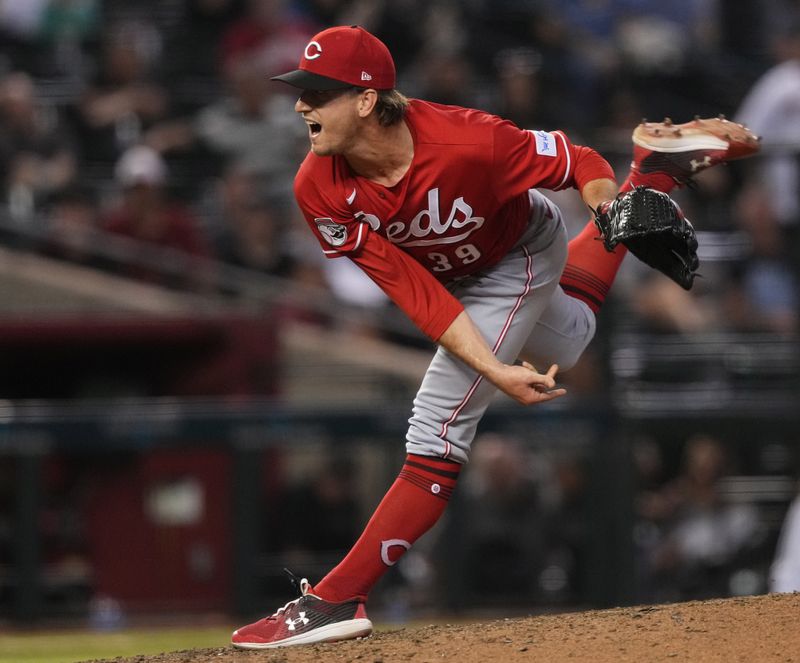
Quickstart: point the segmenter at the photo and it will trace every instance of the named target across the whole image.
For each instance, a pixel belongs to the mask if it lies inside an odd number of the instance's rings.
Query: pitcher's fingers
[[[537,391],[541,393],[550,393],[563,388],[559,387],[557,383],[553,382],[549,387],[548,385],[543,383],[532,386]]]
[[[547,373],[543,374],[539,374],[540,378],[539,384],[546,386],[546,389],[549,390],[554,389],[556,385],[555,376],[558,370],[558,366],[554,364],[550,368]]]
[[[542,394],[541,399],[543,401],[548,401],[566,395],[567,391],[563,388],[557,388],[544,392],[539,392]]]
[[[526,361],[523,361],[521,365],[525,368],[526,368],[534,372],[538,372],[537,370],[533,365]]]

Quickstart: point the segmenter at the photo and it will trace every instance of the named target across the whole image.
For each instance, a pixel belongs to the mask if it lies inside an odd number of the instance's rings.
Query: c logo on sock
[[[389,559],[389,549],[393,546],[400,546],[406,551],[411,548],[411,544],[404,540],[400,539],[392,539],[388,540],[381,541],[381,559],[385,565],[392,566],[397,562],[402,553],[393,561]]]

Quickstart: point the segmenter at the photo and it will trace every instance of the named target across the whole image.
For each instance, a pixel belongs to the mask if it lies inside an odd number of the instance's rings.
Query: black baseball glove
[[[621,243],[641,261],[663,273],[688,291],[692,286],[699,261],[696,253],[698,245],[693,227],[685,217],[677,204],[665,193],[640,186],[602,205],[595,211],[594,221],[601,233],[605,248],[611,253],[617,244]]]

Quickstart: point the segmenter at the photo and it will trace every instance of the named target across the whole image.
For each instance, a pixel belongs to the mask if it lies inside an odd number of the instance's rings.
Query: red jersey
[[[573,145],[563,132],[523,131],[510,122],[481,111],[411,100],[405,120],[414,140],[414,156],[408,171],[395,186],[386,187],[356,175],[342,156],[322,157],[309,153],[295,178],[295,195],[302,211],[328,257],[349,256],[430,336],[436,340],[463,308],[441,285],[455,278],[476,273],[499,262],[520,237],[530,217],[529,189],[539,187],[554,190],[583,186],[587,181],[603,177],[614,178],[611,168],[594,150]]]

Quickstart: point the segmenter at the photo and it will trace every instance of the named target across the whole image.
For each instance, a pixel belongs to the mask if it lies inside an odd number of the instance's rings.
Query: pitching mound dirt
[[[360,663],[390,663],[395,661],[481,663],[488,661],[546,661],[550,663],[565,661],[589,661],[593,663],[671,661],[733,662],[763,663],[774,661],[800,663],[800,594],[784,594],[587,612],[503,620],[467,625],[438,625],[379,632],[367,639],[338,643],[255,652],[235,650],[229,647],[175,652],[152,656],[112,659],[117,663],[227,663],[239,662],[290,663],[318,663],[322,661],[352,661]]]

